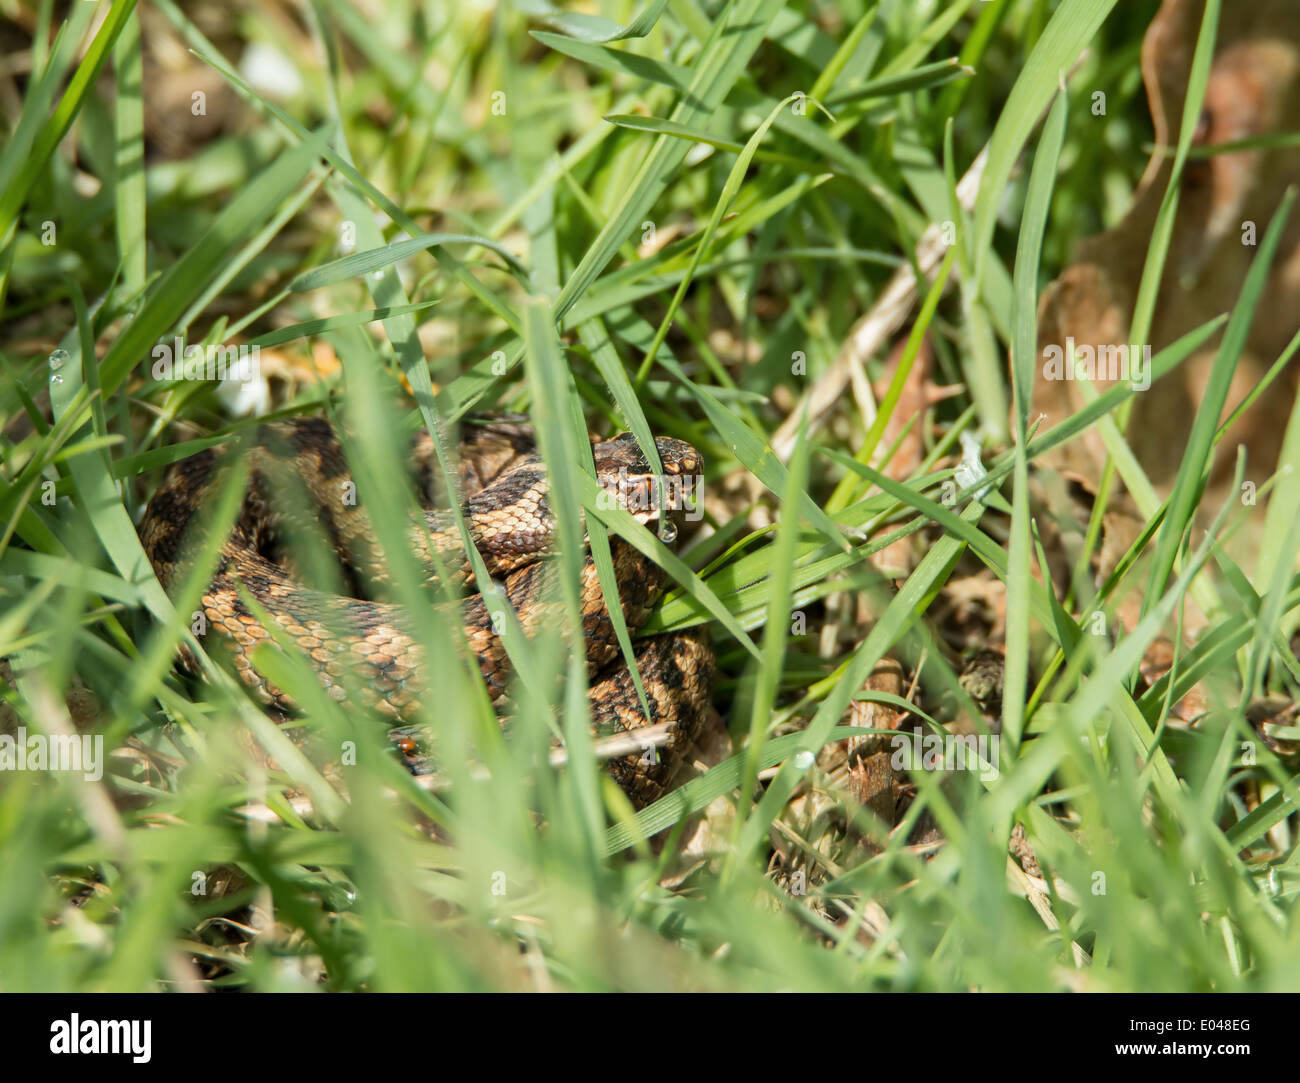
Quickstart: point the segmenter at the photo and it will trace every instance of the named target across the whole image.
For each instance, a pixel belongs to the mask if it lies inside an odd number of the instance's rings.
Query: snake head
[[[703,463],[701,454],[688,443],[673,438],[656,437],[656,445],[664,473],[658,474],[642,452],[633,433],[624,433],[598,444],[593,449],[598,482],[611,505],[627,511],[643,524],[661,518],[661,536],[668,540],[669,517],[662,514],[692,509],[702,476]]]

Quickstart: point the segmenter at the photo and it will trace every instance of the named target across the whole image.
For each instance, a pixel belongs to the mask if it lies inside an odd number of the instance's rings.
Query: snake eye
[[[639,478],[629,494],[629,510],[635,512],[653,511],[655,506],[655,498],[654,489],[650,478]]]

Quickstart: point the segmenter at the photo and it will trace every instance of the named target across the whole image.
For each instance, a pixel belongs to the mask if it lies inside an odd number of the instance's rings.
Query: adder
[[[325,419],[298,419],[264,424],[244,449],[208,449],[173,464],[147,507],[138,529],[146,552],[164,588],[175,591],[204,532],[203,510],[214,505],[236,453],[246,455],[249,469],[241,506],[199,603],[207,626],[229,648],[239,675],[270,705],[291,712],[296,705],[253,667],[252,651],[272,635],[256,614],[262,609],[308,659],[328,694],[342,702],[354,695],[399,726],[416,718],[430,691],[406,606],[384,600],[385,566],[367,512],[364,492],[358,493],[337,434]],[[637,806],[662,794],[682,753],[698,732],[710,694],[715,659],[703,633],[692,631],[635,639],[633,652],[650,710],[648,720],[620,651],[591,556],[585,552],[579,585],[593,727],[600,736],[666,723],[670,738],[657,757],[633,754],[610,761],[609,771]],[[546,471],[525,426],[504,423],[471,428],[461,450],[464,517],[475,546],[528,636],[563,625],[554,559],[555,526]],[[680,484],[653,485],[652,468],[629,433],[592,443],[598,482],[614,499],[669,540],[682,507]],[[412,473],[422,492],[422,513],[407,529],[407,542],[433,583],[439,566],[466,588],[474,586],[453,516],[433,507],[431,441],[423,434],[411,448]],[[483,596],[469,592],[455,614],[498,711],[508,702],[510,663]],[[666,582],[658,565],[613,535],[610,539],[621,609],[633,635],[661,597]],[[326,540],[340,561],[334,584],[316,582],[299,566],[300,538],[313,531]],[[699,477],[703,460],[693,446],[660,436],[655,440],[667,482]],[[246,604],[241,588],[257,605]]]

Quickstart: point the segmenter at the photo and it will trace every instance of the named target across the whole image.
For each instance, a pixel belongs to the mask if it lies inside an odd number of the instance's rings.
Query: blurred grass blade
[[[115,156],[113,182],[119,255],[122,263],[122,284],[129,293],[135,294],[144,288],[146,276],[146,190],[144,160],[144,107],[142,93],[142,64],[139,14],[132,12],[122,29],[114,48],[115,84],[114,120],[115,130]]]
[[[425,310],[438,304],[438,299],[405,305],[373,309],[303,322],[279,328],[249,340],[247,346],[272,347],[346,327],[385,320],[398,316]]]
[[[1182,188],[1183,170],[1201,114],[1213,56],[1220,11],[1220,0],[1206,0],[1190,69],[1176,151],[1165,191],[1154,223],[1131,320],[1129,342],[1144,343],[1148,340],[1158,290],[1164,276],[1164,270]]]
[[[581,13],[566,12],[555,7],[545,0],[514,0],[515,6],[529,14],[545,18],[548,24],[569,37],[591,43],[603,43],[643,37],[652,30],[668,4],[668,0],[652,0],[630,24],[622,25],[604,17]]]
[[[53,114],[32,141],[30,151],[21,159],[14,158],[22,163],[12,180],[0,192],[0,245],[8,238],[19,210],[50,156],[61,141],[81,109],[84,101],[135,5],[135,0],[114,0],[95,37],[71,79]],[[12,168],[11,161],[5,161],[5,171]],[[31,100],[39,106],[42,99],[37,97]]]
[[[1065,0],[1056,9],[1029,56],[1003,107],[988,146],[988,158],[973,216],[975,275],[978,284],[992,251],[991,244],[997,210],[1003,198],[1003,191],[1021,151],[1043,111],[1053,99],[1063,78],[1114,7],[1117,0]]]
[[[711,118],[758,48],[772,19],[784,5],[784,0],[730,0],[713,22],[712,32],[693,65],[691,82],[669,120],[688,126]],[[583,295],[649,211],[690,149],[684,142],[661,136],[643,163],[616,210],[573,271],[556,301],[556,316],[561,318]]]
[[[519,261],[502,246],[486,238],[465,234],[435,233],[426,234],[348,255],[298,275],[289,284],[288,289],[297,292],[303,292],[374,272],[432,247],[450,243],[467,243],[487,248],[499,255],[519,274],[522,280],[527,281],[527,271]]]
[[[1184,536],[1195,516],[1197,495],[1202,474],[1207,467],[1220,417],[1224,408],[1234,372],[1247,339],[1253,318],[1268,283],[1268,274],[1296,197],[1296,188],[1288,189],[1264,236],[1246,277],[1226,328],[1191,429],[1170,499],[1170,508],[1159,536],[1143,608],[1144,615],[1164,591]]]
[[[1038,285],[1042,246],[1067,119],[1067,95],[1061,90],[1051,110],[1034,157],[1014,265],[1012,377],[1015,412],[1015,459],[1012,524],[1008,558],[1005,670],[1001,728],[1014,759],[1022,736],[1030,650],[1029,602],[1032,553],[1030,537],[1030,506],[1027,450],[1029,414],[1036,374]],[[1010,822],[994,825],[999,834],[1010,831]],[[1046,582],[1051,582],[1047,567],[1038,569]]]
[[[329,134],[324,128],[302,143],[285,151],[278,160],[239,192],[219,214],[197,244],[192,247],[155,283],[135,317],[110,347],[100,363],[101,381],[105,394],[111,394],[161,337],[175,330],[174,323],[212,275],[218,273],[237,246],[270,217],[316,165]]]
[[[824,103],[829,109],[855,102],[940,86],[956,79],[976,75],[975,71],[951,57],[944,60],[921,66],[903,74],[891,75],[867,81],[856,86],[851,86],[827,97]]]
[[[810,451],[805,416],[798,432],[782,494],[783,513],[778,524],[772,551],[771,574],[768,579],[768,607],[762,642],[762,660],[759,664],[746,744],[744,766],[740,788],[742,793],[752,792],[757,779],[758,765],[775,704],[787,647],[793,603],[791,583],[796,545],[799,535],[798,496],[806,484]],[[738,818],[733,828],[732,855],[736,855],[742,821]]]

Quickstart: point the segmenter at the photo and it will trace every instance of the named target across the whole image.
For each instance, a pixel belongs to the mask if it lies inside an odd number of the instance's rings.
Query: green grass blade
[[[323,130],[305,142],[290,149],[243,190],[220,213],[199,242],[163,275],[150,291],[135,318],[111,346],[101,362],[101,381],[106,395],[113,392],[137,363],[147,355],[155,342],[174,330],[174,323],[211,276],[219,272],[237,246],[277,209],[278,205],[303,181],[322,153],[328,133]]]
[[[689,126],[709,118],[721,103],[759,45],[771,21],[783,5],[783,0],[731,0],[714,22],[713,30],[694,65],[691,82],[669,120]],[[639,225],[684,158],[688,147],[682,142],[661,135],[618,208],[579,262],[556,300],[556,315],[561,318],[584,294],[622,244]]]
[[[133,12],[124,25],[114,47],[114,59],[116,88],[114,112],[115,128],[115,148],[114,189],[118,248],[123,267],[122,285],[134,295],[144,288],[146,276],[146,193],[144,163],[144,110],[141,85],[142,73],[139,16]]]
[[[989,143],[987,164],[973,216],[975,269],[977,283],[982,278],[990,253],[995,217],[1006,184],[1017,159],[1040,115],[1057,92],[1063,73],[1067,72],[1114,7],[1116,0],[1067,0],[1056,9],[1029,57],[1004,106]]]
[[[1017,248],[1014,279],[1012,366],[1016,435],[1013,507],[1008,564],[1006,655],[1002,719],[1002,730],[1013,758],[1019,745],[1024,723],[1025,692],[1030,651],[1029,605],[1031,556],[1027,444],[1037,346],[1038,275],[1042,245],[1066,125],[1067,97],[1061,91],[1051,111],[1035,154]],[[1009,822],[997,826],[1010,831]]]
[[[1296,192],[1294,188],[1288,190],[1271,222],[1244,282],[1240,295],[1229,320],[1196,415],[1170,499],[1170,508],[1158,539],[1144,607],[1144,612],[1162,594],[1173,568],[1185,531],[1189,528],[1196,513],[1196,493],[1211,453],[1215,435],[1238,359],[1246,341],[1255,312],[1267,283],[1269,270],[1295,199]]]
[[[84,101],[135,5],[135,0],[114,0],[94,39],[70,80],[66,91],[46,124],[34,138],[29,151],[13,179],[0,193],[0,243],[8,237],[20,208],[49,158],[66,133],[82,107]]]

